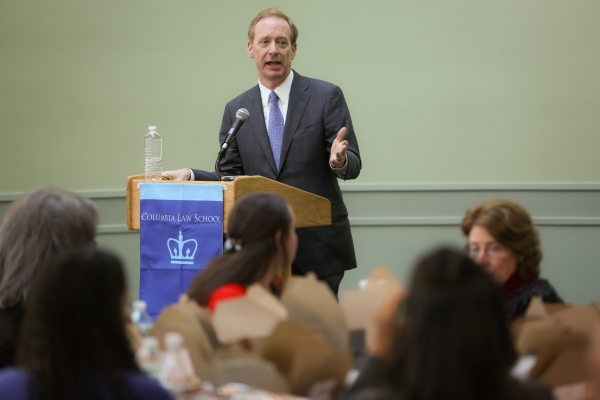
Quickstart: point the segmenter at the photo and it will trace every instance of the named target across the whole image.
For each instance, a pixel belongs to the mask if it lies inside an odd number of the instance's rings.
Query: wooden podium
[[[205,184],[222,185],[224,190],[223,213],[223,226],[225,233],[230,212],[236,201],[248,194],[259,192],[274,192],[286,199],[291,206],[295,214],[297,228],[301,228],[331,225],[331,205],[328,199],[261,176],[248,176],[238,177],[232,182],[206,181],[172,181],[168,180],[156,181],[145,181],[144,175],[134,175],[127,178],[126,202],[127,206],[127,230],[140,230],[140,192],[138,184],[143,183],[168,184],[172,183],[183,184]]]

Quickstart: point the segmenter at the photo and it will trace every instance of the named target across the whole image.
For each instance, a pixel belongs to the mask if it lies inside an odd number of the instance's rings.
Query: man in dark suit
[[[361,159],[348,108],[340,88],[327,82],[304,77],[292,70],[291,65],[296,53],[298,30],[292,21],[280,10],[273,8],[262,11],[254,18],[249,27],[247,48],[249,56],[255,60],[259,78],[259,84],[226,104],[220,134],[222,143],[236,118],[236,110],[246,107],[251,117],[241,128],[221,163],[222,172],[226,175],[260,175],[327,198],[332,202],[332,226],[298,229],[299,245],[297,255],[292,267],[292,273],[301,275],[313,270],[320,279],[327,282],[336,294],[345,270],[356,268],[356,260],[347,212],[337,179],[354,179],[360,174]],[[198,170],[182,169],[163,173],[167,178],[183,180],[216,180],[216,174]]]

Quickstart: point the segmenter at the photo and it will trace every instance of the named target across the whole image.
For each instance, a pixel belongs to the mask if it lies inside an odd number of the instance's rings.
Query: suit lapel
[[[286,157],[291,143],[310,98],[310,95],[305,92],[308,87],[308,82],[300,75],[294,71],[294,77],[290,92],[286,121],[284,131],[280,160],[280,172],[283,168]]]
[[[258,142],[268,161],[270,166],[275,174],[277,174],[277,170],[275,164],[265,123],[261,96],[258,84],[255,89],[248,95],[249,103],[248,110],[251,116],[249,119],[253,130]]]

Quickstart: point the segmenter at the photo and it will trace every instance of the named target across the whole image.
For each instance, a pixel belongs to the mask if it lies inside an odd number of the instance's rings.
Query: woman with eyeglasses
[[[524,314],[533,296],[540,296],[545,303],[564,303],[554,288],[548,281],[539,277],[542,254],[538,233],[532,222],[530,215],[524,208],[514,202],[500,199],[477,205],[469,209],[463,219],[461,226],[462,231],[468,239],[467,248],[469,257],[490,274],[496,283],[500,285],[504,296],[509,319],[512,320]]]

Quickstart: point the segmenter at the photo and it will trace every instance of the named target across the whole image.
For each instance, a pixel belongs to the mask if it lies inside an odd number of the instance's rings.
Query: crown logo
[[[179,231],[179,240],[172,238],[168,238],[167,244],[170,254],[172,264],[192,264],[195,262],[193,260],[198,247],[197,241],[194,238],[183,241],[183,236],[181,231]]]

